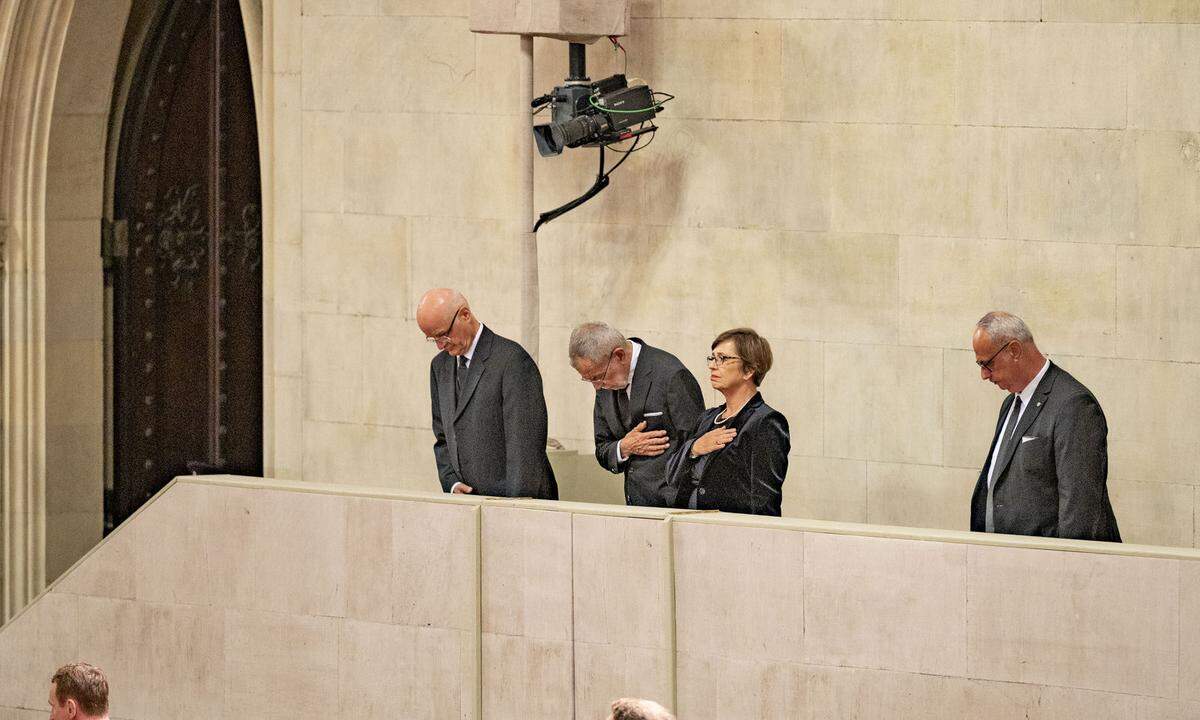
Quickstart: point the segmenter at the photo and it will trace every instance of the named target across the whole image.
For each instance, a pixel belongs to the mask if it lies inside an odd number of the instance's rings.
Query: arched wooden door
[[[112,287],[112,487],[106,494],[106,532],[119,524],[172,478],[195,469],[259,475],[262,469],[262,261],[259,159],[250,66],[238,0],[174,0],[162,4],[138,59],[122,120],[114,186],[114,224],[118,229],[106,280]]]

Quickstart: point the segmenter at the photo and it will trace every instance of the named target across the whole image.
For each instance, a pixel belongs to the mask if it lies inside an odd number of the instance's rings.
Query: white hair
[[[987,313],[977,322],[976,326],[986,332],[993,342],[1003,342],[1018,341],[1024,343],[1033,343],[1033,336],[1025,322],[1017,316],[1003,311],[993,311]]]
[[[664,707],[660,704],[650,700],[634,698],[623,698],[613,701],[608,720],[675,720],[674,716]]]
[[[618,330],[603,322],[587,322],[578,326],[572,331],[569,342],[568,353],[571,362],[581,359],[594,363],[604,361],[616,348],[625,345],[626,339]]]

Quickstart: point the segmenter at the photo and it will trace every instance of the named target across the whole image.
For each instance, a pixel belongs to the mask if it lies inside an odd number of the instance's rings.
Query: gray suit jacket
[[[600,465],[614,473],[625,472],[625,495],[627,505],[668,507],[674,493],[668,498],[666,468],[671,451],[687,438],[688,433],[704,411],[702,391],[694,376],[674,355],[648,345],[638,338],[630,338],[641,346],[630,392],[630,418],[619,418],[616,394],[625,390],[598,390],[594,405],[594,424],[595,454]],[[630,429],[642,421],[645,413],[662,412],[662,429],[666,430],[672,446],[664,454],[654,457],[636,455],[619,464],[616,459],[616,446]]]
[[[482,495],[558,499],[557,485],[546,454],[547,414],[540,373],[532,359],[519,344],[497,335],[484,326],[471,361],[461,398],[455,403],[455,378],[456,358],[442,350],[431,362],[432,427],[435,437],[434,453],[443,490],[449,493],[456,482],[463,482]]]
[[[1057,537],[1120,542],[1120,536],[1107,491],[1107,426],[1103,411],[1093,394],[1067,372],[1052,363],[1037,387],[1014,432],[1014,442],[997,457],[993,481],[994,520],[996,533]],[[993,440],[973,494],[971,510],[971,530],[984,532],[988,473],[993,452],[1015,395],[1010,395],[1003,401]]]

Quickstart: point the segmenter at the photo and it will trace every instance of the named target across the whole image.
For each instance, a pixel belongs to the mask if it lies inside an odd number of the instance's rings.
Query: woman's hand
[[[691,456],[702,456],[721,449],[733,440],[737,432],[735,428],[716,428],[704,434],[693,443],[691,450]]]

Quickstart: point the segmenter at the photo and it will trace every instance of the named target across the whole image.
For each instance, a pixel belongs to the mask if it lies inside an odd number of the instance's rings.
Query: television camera
[[[593,82],[585,74],[585,46],[581,43],[569,43],[569,75],[561,86],[556,86],[551,92],[533,99],[531,103],[535,115],[545,110],[550,109],[550,122],[532,127],[539,154],[545,157],[560,155],[565,148],[598,147],[600,168],[594,185],[581,196],[555,209],[540,214],[533,230],[582,204],[607,187],[610,174],[634,152],[647,146],[641,144],[642,137],[648,134],[651,141],[658,129],[652,121],[672,95],[654,92],[644,82],[630,85],[624,73]],[[605,148],[624,155],[611,169],[605,170]],[[612,146],[633,139],[633,144],[624,149]],[[624,51],[615,37],[609,37],[614,46]]]

